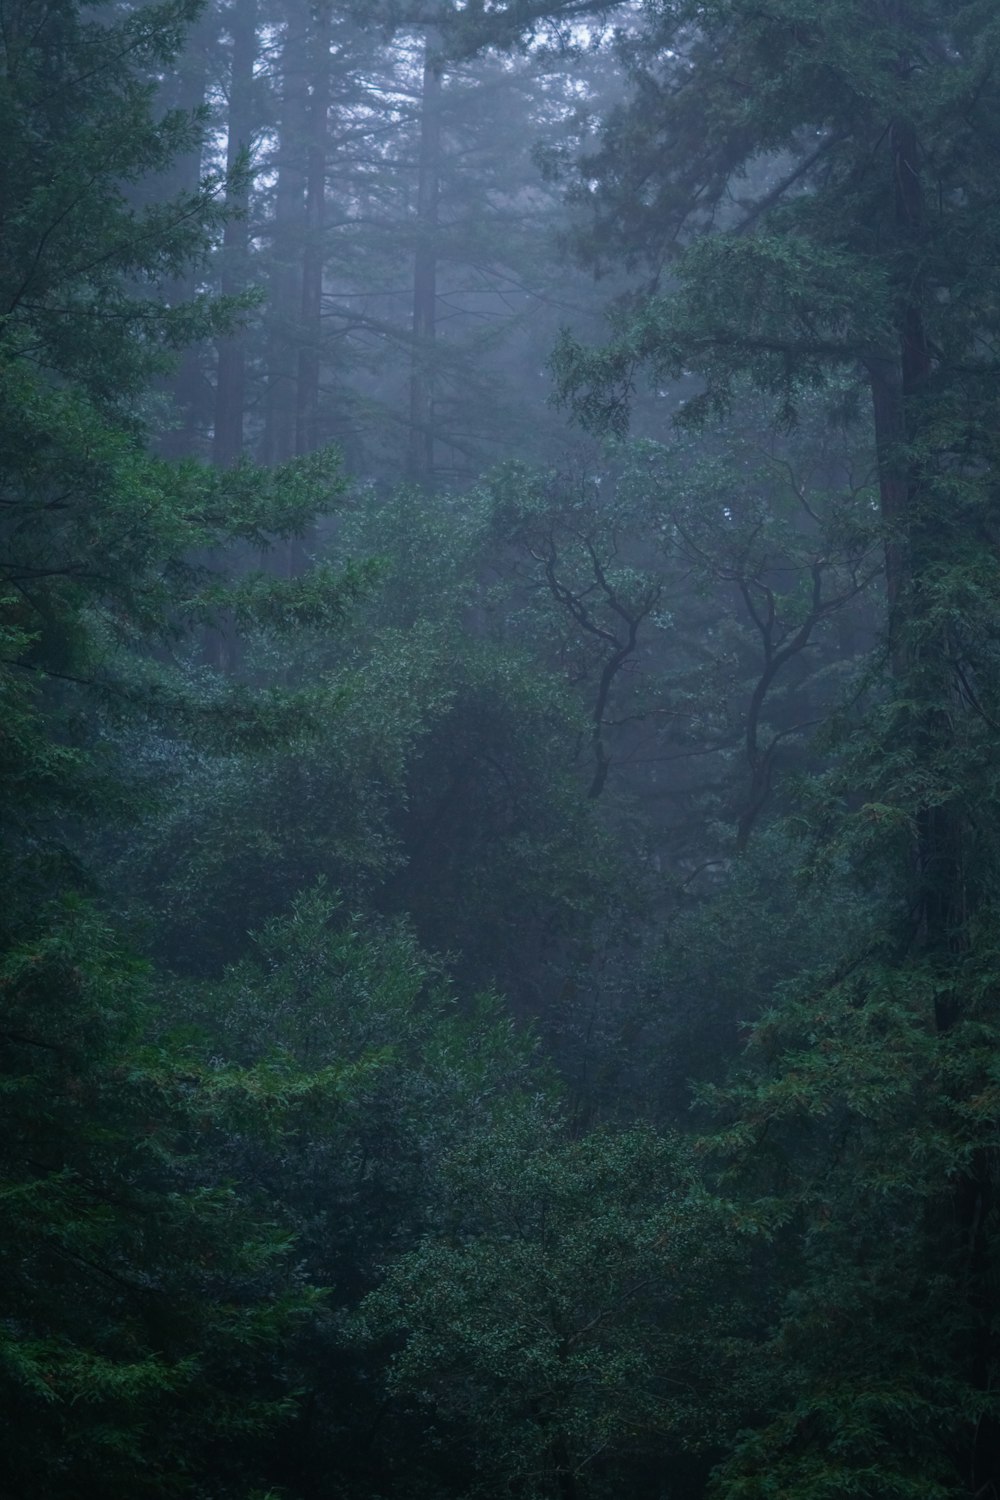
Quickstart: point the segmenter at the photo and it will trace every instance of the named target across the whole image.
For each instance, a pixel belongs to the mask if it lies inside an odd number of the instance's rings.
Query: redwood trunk
[[[410,375],[408,477],[417,482],[430,482],[434,469],[434,367],[437,291],[437,258],[443,62],[440,51],[440,38],[429,31],[425,40],[421,103],[417,196],[417,225],[414,263],[411,371]]]
[[[302,272],[306,178],[305,161],[309,124],[307,95],[309,31],[308,7],[303,0],[291,0],[282,54],[281,73],[281,99],[272,244],[272,265],[268,304],[269,331],[263,461],[274,465],[295,456],[297,436],[298,335],[302,296]]]
[[[254,125],[254,69],[257,53],[256,0],[236,0],[231,13],[232,58],[227,147],[227,172],[231,175],[226,204],[232,212],[225,225],[222,253],[221,293],[232,297],[246,291],[249,241],[249,173],[234,181],[242,157],[249,153]],[[240,331],[220,341],[218,355],[213,455],[216,466],[227,467],[242,455],[244,438],[244,412],[246,400],[246,355],[244,334]]]
[[[320,383],[322,359],[322,313],[328,122],[331,98],[331,7],[321,1],[315,16],[312,51],[313,75],[309,108],[309,141],[306,179],[305,240],[302,263],[301,311],[301,342],[298,358],[297,425],[296,449],[300,453],[313,451],[321,445]]]
[[[947,544],[938,507],[932,503],[934,475],[919,454],[921,410],[933,369],[923,313],[928,300],[922,273],[925,225],[920,144],[911,121],[898,118],[890,128],[894,189],[894,223],[901,270],[897,349],[892,356],[870,361],[883,519],[886,531],[886,562],[891,660],[914,758],[930,777],[940,776],[939,764],[952,748],[960,705],[955,702],[952,645],[945,626],[932,621],[928,584]],[[965,813],[953,800],[931,799],[916,814],[914,901],[910,942],[940,974],[934,1017],[938,1034],[945,1037],[961,1018],[962,1003],[954,973],[966,949],[968,935],[964,865]],[[952,1209],[964,1261],[962,1295],[970,1315],[968,1370],[973,1389],[988,1392],[997,1363],[996,1308],[987,1225],[995,1191],[989,1162],[983,1149],[975,1150],[953,1188]],[[977,1423],[970,1439],[969,1491],[979,1495],[1000,1494],[1000,1428],[988,1416]],[[900,59],[900,76],[906,76],[907,59]]]

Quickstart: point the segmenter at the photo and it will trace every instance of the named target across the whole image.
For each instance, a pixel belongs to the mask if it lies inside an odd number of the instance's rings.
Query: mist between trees
[[[992,0],[556,0],[0,1],[0,760],[3,776],[0,930],[0,1492],[17,1500],[993,1500],[1000,1490],[1000,11]]]

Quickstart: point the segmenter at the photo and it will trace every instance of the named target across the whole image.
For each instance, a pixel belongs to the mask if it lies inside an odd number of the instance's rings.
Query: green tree
[[[96,14],[66,0],[43,1],[3,14],[0,107],[5,130],[3,217],[0,223],[0,427],[0,555],[4,772],[0,1020],[3,1134],[3,1485],[14,1495],[242,1494],[255,1480],[257,1434],[281,1416],[289,1394],[275,1351],[310,1303],[286,1259],[288,1232],[220,1176],[205,1147],[236,1094],[259,1095],[264,1082],[218,1078],[194,1038],[174,1035],[163,990],[96,907],[95,829],[135,818],[144,796],[123,752],[124,729],[157,723],[168,747],[197,733],[205,746],[287,731],[287,705],[174,670],[171,659],[187,628],[232,610],[338,612],[338,584],[284,589],[252,577],[233,587],[194,564],[197,552],[235,540],[256,544],[297,529],[340,484],[329,458],[272,477],[242,470],[226,478],[151,458],[144,447],[152,378],[191,335],[229,326],[235,307],[169,305],[158,292],[204,256],[219,223],[218,181],[162,202],[158,191],[177,152],[195,152],[201,125],[186,114],[153,111],[154,90],[197,7],[170,5]]]
[[[0,1378],[7,1417],[0,1445],[0,1471],[8,1493],[29,1497],[212,1495],[244,1493],[260,1466],[259,1438],[289,1409],[289,1393],[274,1352],[308,1313],[312,1299],[288,1263],[289,1231],[222,1179],[209,1150],[215,1132],[230,1128],[235,1097],[243,1098],[244,1127],[258,1116],[262,1079],[212,1070],[194,1039],[169,1035],[155,981],[97,914],[68,898],[6,950],[2,962],[2,1151],[0,1155],[3,1291]]]
[[[193,334],[227,326],[237,310],[206,302],[171,307],[157,297],[158,285],[203,256],[219,221],[219,183],[208,179],[192,194],[158,203],[154,179],[197,139],[198,123],[176,111],[156,120],[152,111],[156,72],[177,50],[189,11],[183,6],[152,7],[100,22],[71,4],[40,4],[6,31],[2,101],[7,141],[0,328],[0,418],[3,428],[0,582],[6,641],[2,675],[19,727],[8,754],[7,869],[15,899],[4,911],[8,919],[34,898],[31,870],[44,882],[55,847],[68,844],[68,810],[94,809],[105,791],[107,812],[122,800],[128,781],[107,737],[93,732],[97,706],[126,716],[167,714],[175,729],[200,717],[235,735],[266,726],[272,706],[209,691],[191,692],[180,674],[170,674],[169,649],[184,629],[223,615],[232,604],[223,579],[209,576],[193,559],[234,542],[259,546],[300,529],[341,488],[334,460],[323,456],[273,477],[245,470],[220,478],[194,465],[174,466],[150,457],[144,446],[148,381]],[[145,200],[136,207],[129,188],[142,181]],[[245,605],[252,584],[240,585]]]
[[[237,957],[248,932],[285,910],[298,893],[323,876],[355,910],[408,915],[427,950],[451,954],[463,984],[472,989],[497,984],[514,999],[525,1000],[549,965],[561,984],[568,952],[586,948],[593,929],[630,906],[628,883],[607,835],[581,797],[576,761],[580,724],[577,706],[556,676],[541,665],[539,632],[505,640],[511,610],[506,585],[490,575],[495,547],[492,498],[486,489],[432,499],[409,487],[386,496],[364,491],[348,506],[322,576],[347,577],[352,556],[375,556],[378,568],[335,631],[294,614],[252,634],[243,669],[245,679],[267,693],[293,692],[308,710],[299,734],[266,745],[245,738],[226,755],[207,755],[194,743],[166,754],[160,734],[130,740],[132,760],[145,770],[156,805],[141,829],[129,832],[114,878],[151,914],[161,957],[207,971]]]
[[[611,121],[604,152],[588,169],[608,184],[604,203],[640,257],[680,244],[673,288],[622,311],[614,344],[592,356],[566,342],[558,358],[565,390],[588,419],[622,420],[631,376],[643,362],[660,372],[696,371],[703,388],[686,413],[697,424],[726,409],[746,378],[774,397],[778,418],[794,422],[804,389],[832,393],[845,376],[871,404],[886,582],[884,648],[874,708],[844,728],[827,790],[808,800],[832,866],[841,858],[881,914],[881,936],[839,971],[802,976],[755,1029],[756,1081],[732,1097],[734,1145],[765,1137],[777,1157],[763,1214],[795,1219],[803,1261],[773,1352],[788,1361],[787,1407],[719,1476],[724,1494],[880,1495],[977,1493],[1000,1476],[995,1380],[995,1212],[991,1056],[997,1025],[993,991],[998,812],[989,745],[995,720],[997,591],[990,555],[996,488],[994,422],[997,235],[996,16],[991,7],[920,3],[757,6],[729,4],[650,4],[629,55],[641,104]]]
[[[462,1461],[461,1495],[489,1495],[505,1489],[529,1497],[574,1497],[662,1493],[665,1486],[695,1480],[698,1456],[718,1448],[750,1391],[730,1303],[744,1265],[744,1250],[724,1206],[705,1195],[684,1146],[643,1129],[567,1139],[559,1119],[539,1120],[537,1110],[510,1110],[494,1129],[454,1151],[446,1161],[440,1223],[419,1247],[398,1261],[359,1314],[369,1336],[401,1333],[406,1341],[390,1362],[389,1387],[443,1428]]]
[[[277,1221],[295,1230],[298,1264],[308,1283],[329,1288],[316,1313],[286,1353],[299,1388],[296,1421],[277,1435],[271,1478],[298,1493],[381,1493],[400,1482],[405,1493],[418,1436],[410,1423],[385,1410],[378,1356],[360,1344],[349,1323],[360,1299],[383,1280],[385,1264],[412,1247],[438,1216],[440,1172],[446,1155],[470,1137],[489,1136],[514,1099],[524,1098],[541,1122],[551,1113],[550,1088],[531,1037],[518,1032],[495,997],[462,997],[449,986],[440,964],[422,953],[405,924],[365,921],[317,888],[297,900],[292,910],[256,934],[247,955],[216,984],[190,990],[191,1017],[205,1028],[223,1077],[232,1073],[234,1096],[229,1135],[220,1130],[212,1146],[216,1167],[234,1180],[255,1185]],[[259,1077],[268,1089],[258,1100],[247,1085]],[[253,1125],[265,1107],[271,1116],[269,1132]]]

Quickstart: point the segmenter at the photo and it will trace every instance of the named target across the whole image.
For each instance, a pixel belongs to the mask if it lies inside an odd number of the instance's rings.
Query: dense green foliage
[[[745,381],[774,398],[778,420],[794,424],[807,391],[846,413],[870,399],[887,606],[881,650],[868,679],[869,700],[836,728],[830,771],[802,808],[814,841],[812,862],[868,887],[882,919],[838,968],[814,968],[783,986],[753,1031],[749,1072],[719,1097],[727,1127],[717,1144],[746,1182],[762,1224],[795,1224],[801,1253],[773,1347],[784,1388],[770,1424],[742,1442],[717,1479],[723,1494],[926,1495],[992,1488],[997,1478],[994,1125],[987,1100],[997,1021],[994,1000],[997,810],[991,748],[996,722],[992,649],[998,599],[983,548],[995,525],[994,455],[996,259],[996,18],[981,6],[914,4],[755,7],[739,4],[648,6],[644,31],[624,45],[643,105],[620,113],[592,167],[608,188],[590,244],[607,253],[623,200],[635,206],[629,244],[644,255],[669,232],[681,245],[674,289],[621,312],[614,344],[592,356],[566,339],[557,359],[565,391],[588,420],[622,425],[635,366],[697,370],[703,383],[684,415],[697,428],[731,409]],[[745,601],[755,620],[777,616],[767,586]],[[692,150],[691,126],[708,119],[712,127]]]
[[[488,1500],[765,1500],[981,1500],[1000,1489],[997,941],[1000,883],[996,325],[1000,303],[1000,18],[984,0],[639,0],[629,3],[130,4],[0,3],[3,206],[0,212],[0,1392],[0,1489],[19,1500]]]

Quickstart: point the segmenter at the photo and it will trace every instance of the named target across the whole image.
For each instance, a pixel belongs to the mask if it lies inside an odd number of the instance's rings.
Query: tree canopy
[[[997,1144],[1000,636],[996,454],[1000,14],[984,0],[635,0],[631,3],[128,3],[0,2],[0,428],[0,1181],[1,1488],[19,1500],[493,1500],[961,1500],[1000,1489]]]

